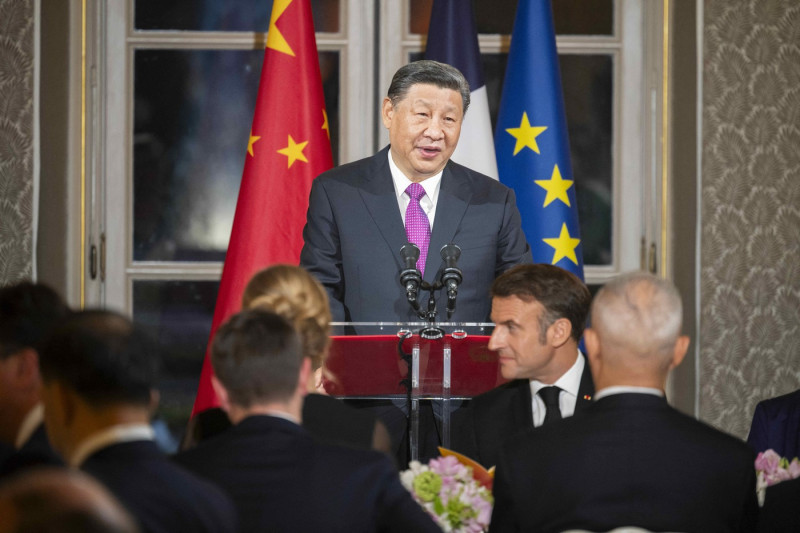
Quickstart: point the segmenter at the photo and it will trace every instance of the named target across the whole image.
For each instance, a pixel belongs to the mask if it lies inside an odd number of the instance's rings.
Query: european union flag
[[[569,143],[550,0],[525,0],[518,4],[495,135],[495,145],[500,181],[515,190],[525,232],[535,262],[553,264],[575,273],[583,280],[583,262],[575,190],[570,159]]]

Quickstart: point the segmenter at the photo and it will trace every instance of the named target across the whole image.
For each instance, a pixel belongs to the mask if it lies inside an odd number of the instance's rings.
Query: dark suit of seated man
[[[488,346],[498,352],[502,377],[513,380],[472,399],[468,407],[457,411],[453,418],[452,447],[488,467],[496,464],[501,445],[515,434],[550,421],[568,417],[590,405],[594,387],[588,365],[578,348],[591,301],[590,291],[577,276],[556,266],[545,264],[515,266],[497,278],[492,286],[492,321],[496,324]],[[553,390],[552,407],[546,406],[547,390]]]
[[[559,532],[572,529],[606,531],[623,526],[634,526],[653,531],[712,532],[754,531],[757,517],[754,454],[746,444],[668,406],[663,393],[668,372],[683,360],[690,339],[680,335],[682,312],[680,297],[671,283],[646,273],[632,273],[612,280],[595,296],[591,313],[591,327],[584,334],[590,368],[597,388],[594,406],[559,423],[536,428],[506,444],[501,451],[494,485],[495,503],[491,526],[492,533],[516,531]]]
[[[55,330],[42,351],[40,359],[45,410],[45,423],[52,443],[71,467],[80,469],[96,478],[110,490],[132,514],[144,532],[185,533],[236,532],[236,514],[232,503],[218,488],[170,462],[157,448],[149,421],[157,400],[156,384],[159,355],[143,334],[125,317],[106,311],[82,311],[71,316]]]
[[[434,532],[440,530],[400,483],[399,477],[389,458],[379,452],[342,447],[318,442],[300,425],[301,410],[311,368],[310,358],[303,357],[299,336],[285,319],[268,311],[253,309],[236,314],[218,330],[212,344],[211,360],[214,371],[212,384],[223,409],[227,411],[233,427],[176,456],[176,462],[221,486],[236,502],[241,521],[241,531],[300,532],[326,531],[331,532]]]
[[[800,389],[791,393],[759,402],[756,407],[747,441],[757,453],[772,449],[781,456],[790,459],[800,456]]]
[[[798,502],[800,502],[800,478],[780,482],[767,488],[763,507],[759,512],[758,533],[797,533],[800,529],[800,511],[798,511]]]

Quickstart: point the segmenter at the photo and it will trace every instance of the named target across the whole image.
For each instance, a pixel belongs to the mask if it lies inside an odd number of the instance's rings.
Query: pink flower
[[[792,462],[789,465],[788,469],[792,479],[800,477],[800,461],[798,458],[794,458]]]
[[[759,453],[755,461],[755,468],[758,470],[764,471],[768,477],[776,472],[780,466],[781,458],[773,449],[769,449]]]

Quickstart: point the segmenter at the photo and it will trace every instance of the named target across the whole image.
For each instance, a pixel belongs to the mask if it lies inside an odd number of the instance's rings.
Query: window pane
[[[613,167],[612,154],[613,132],[612,114],[613,92],[613,61],[611,55],[577,55],[559,54],[559,60],[570,141],[570,151],[576,190],[585,265],[610,265],[612,260],[612,199]],[[482,61],[492,124],[495,129],[507,62],[508,54],[482,54]],[[421,60],[423,53],[410,53],[408,61]]]
[[[272,6],[272,0],[135,0],[135,29],[140,30],[170,30],[267,32]],[[339,32],[340,0],[311,0],[316,32]]]
[[[159,387],[161,396],[156,418],[165,423],[176,443],[180,440],[190,416],[194,402],[211,325],[219,283],[215,281],[162,281],[138,280],[133,283],[133,318],[157,344],[162,358],[162,373]]]
[[[227,247],[241,176],[263,58],[263,50],[137,50],[135,54],[133,220],[133,256],[135,261],[222,261]],[[339,52],[319,53],[335,161],[338,150]]]
[[[613,35],[614,0],[552,0],[552,5],[556,34],[561,35]],[[478,33],[487,34],[512,34],[518,0],[472,0],[475,12]],[[409,0],[410,12],[410,34],[427,35],[432,4],[432,0]]]

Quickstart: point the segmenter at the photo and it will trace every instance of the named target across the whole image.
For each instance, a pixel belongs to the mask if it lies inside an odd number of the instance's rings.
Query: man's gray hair
[[[605,285],[597,294],[592,305],[591,317],[593,329],[597,330],[602,342],[606,341],[641,356],[656,354],[669,355],[681,331],[682,315],[682,304],[680,294],[671,282],[645,272],[633,272],[616,277]]]
[[[420,60],[408,64],[400,68],[394,75],[387,94],[393,105],[397,105],[405,97],[412,86],[419,84],[427,84],[446,89],[453,89],[461,94],[463,107],[462,111],[465,115],[470,103],[470,90],[468,82],[464,76],[458,69],[447,64],[431,60]]]

